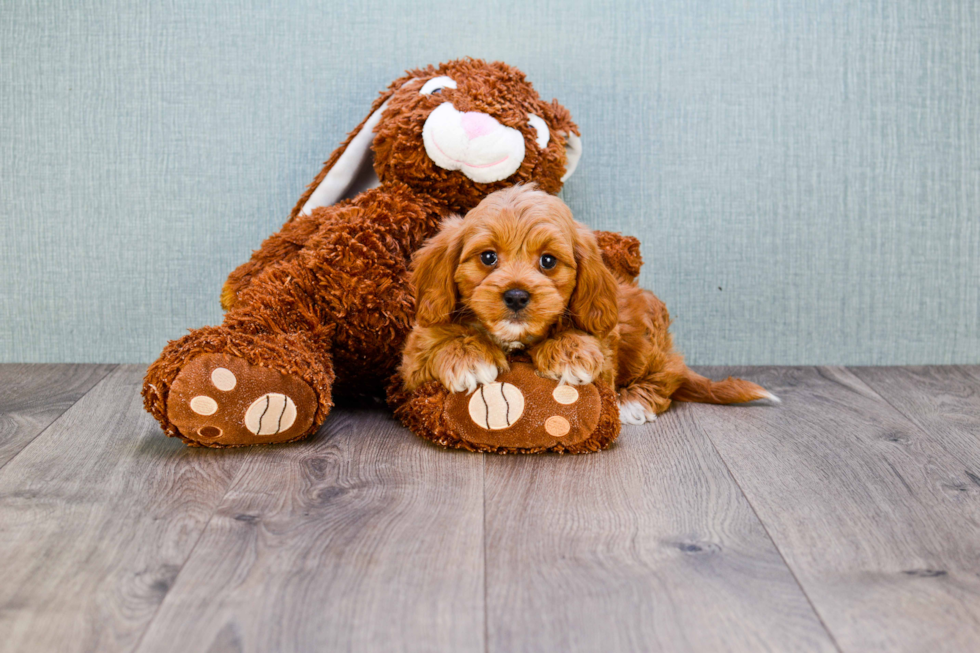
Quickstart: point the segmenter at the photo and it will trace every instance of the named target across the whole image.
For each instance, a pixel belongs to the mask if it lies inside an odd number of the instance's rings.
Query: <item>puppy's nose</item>
[[[518,311],[526,307],[530,300],[530,295],[527,291],[520,289],[512,289],[503,293],[504,304],[510,309],[514,311]]]

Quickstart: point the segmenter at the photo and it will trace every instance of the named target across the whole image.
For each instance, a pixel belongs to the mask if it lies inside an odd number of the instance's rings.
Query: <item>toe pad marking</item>
[[[490,430],[498,430],[507,428],[516,422],[523,415],[525,403],[523,393],[513,384],[496,382],[479,386],[470,399],[468,407],[470,417],[474,423],[482,428]]]
[[[234,374],[234,373],[226,368],[220,367],[213,370],[210,377],[213,385],[219,390],[227,392],[233,390],[237,384],[237,379]]]
[[[272,435],[288,429],[295,421],[297,414],[296,406],[292,399],[286,395],[279,393],[267,393],[253,402],[245,412],[245,427],[255,435]]]
[[[565,435],[569,432],[571,427],[568,420],[561,416],[556,415],[548,418],[545,422],[545,429],[547,433],[555,437],[561,437]]]
[[[190,402],[191,409],[197,414],[206,416],[214,414],[218,408],[217,402],[209,396],[200,395],[192,398]]]
[[[555,401],[560,404],[567,405],[575,403],[579,397],[578,391],[573,387],[569,385],[559,385],[554,390],[552,394]]]

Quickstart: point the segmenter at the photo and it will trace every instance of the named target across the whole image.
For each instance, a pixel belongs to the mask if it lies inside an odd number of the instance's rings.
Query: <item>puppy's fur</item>
[[[673,348],[669,315],[663,303],[653,293],[617,280],[604,264],[593,232],[575,221],[563,201],[531,186],[517,186],[490,194],[463,218],[453,217],[444,222],[441,231],[417,252],[413,260],[412,280],[416,294],[417,323],[406,342],[400,371],[408,391],[435,379],[454,392],[475,390],[478,385],[493,382],[499,372],[508,369],[507,352],[526,349],[540,374],[567,384],[587,384],[598,378],[617,388],[622,422],[640,424],[652,420],[675,400],[726,404],[776,398],[758,385],[734,378],[716,383],[692,372]],[[505,303],[505,292],[525,291],[526,306]]]

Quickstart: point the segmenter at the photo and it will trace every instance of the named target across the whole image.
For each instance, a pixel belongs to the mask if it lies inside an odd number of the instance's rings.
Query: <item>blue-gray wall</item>
[[[225,275],[278,226],[330,151],[364,114],[378,91],[406,68],[465,55],[504,60],[525,70],[542,95],[565,103],[583,130],[587,154],[563,194],[580,220],[641,236],[646,264],[642,282],[664,298],[674,315],[676,341],[693,363],[980,363],[980,4],[974,0],[811,2],[774,0],[627,2],[366,1],[254,4],[248,0],[202,4],[61,2],[5,2],[0,18],[0,216],[0,361],[148,361],[187,328],[221,320],[218,293]]]

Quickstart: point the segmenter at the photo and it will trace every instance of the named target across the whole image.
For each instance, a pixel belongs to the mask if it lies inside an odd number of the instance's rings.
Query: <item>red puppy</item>
[[[622,422],[635,425],[653,420],[675,400],[726,404],[777,398],[758,385],[735,378],[715,383],[691,371],[673,348],[668,313],[663,303],[652,293],[616,279],[603,262],[593,231],[576,222],[561,199],[530,186],[517,186],[490,194],[463,218],[453,217],[443,223],[441,231],[414,255],[412,279],[416,294],[417,324],[407,338],[400,370],[408,390],[435,379],[454,392],[475,390],[478,385],[493,382],[499,372],[508,369],[507,352],[527,349],[540,375],[570,384],[587,384],[599,377],[617,389]]]

